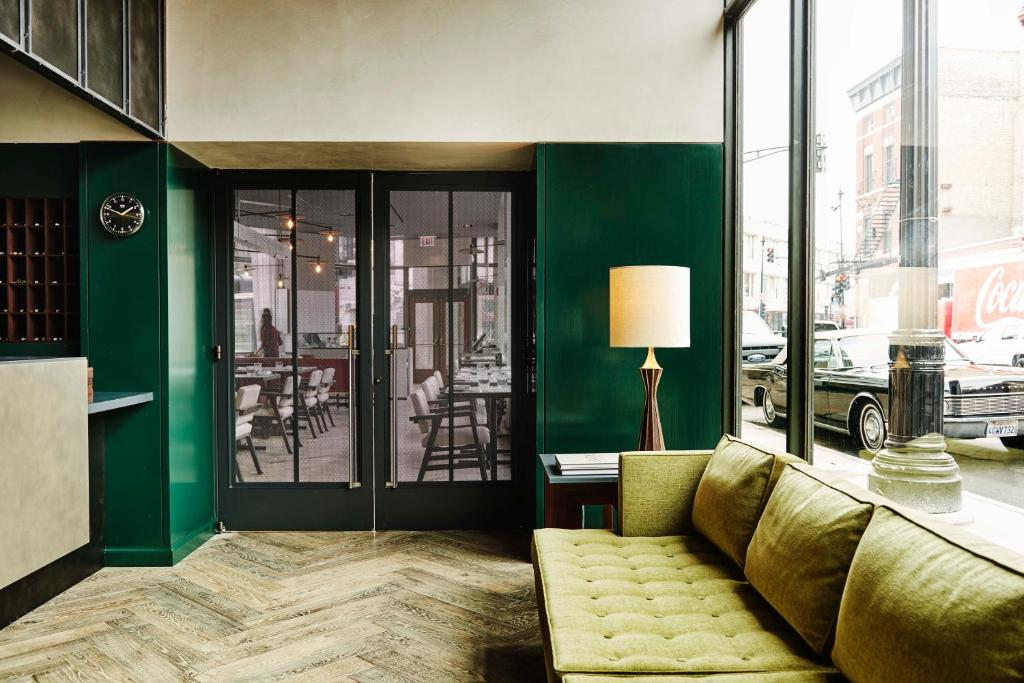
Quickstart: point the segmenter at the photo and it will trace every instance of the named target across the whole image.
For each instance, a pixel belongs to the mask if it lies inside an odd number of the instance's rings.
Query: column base
[[[930,434],[904,444],[889,444],[887,448],[877,454],[872,462],[873,470],[868,477],[868,486],[870,490],[903,505],[934,514],[959,512],[961,508],[962,481],[957,463],[944,449],[944,440],[940,434]]]

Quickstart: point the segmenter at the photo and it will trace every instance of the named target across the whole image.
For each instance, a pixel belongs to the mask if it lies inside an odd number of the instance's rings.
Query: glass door
[[[529,514],[532,449],[520,440],[527,422],[520,400],[525,374],[513,327],[514,299],[522,284],[514,278],[513,257],[516,247],[514,185],[484,184],[470,173],[462,176],[382,174],[375,177],[374,227],[376,272],[388,274],[375,296],[376,392],[376,526],[381,529],[472,528],[520,525]]]
[[[522,212],[517,203],[524,177],[512,174],[376,174],[235,172],[223,175],[219,211],[225,228],[219,235],[225,296],[218,325],[224,348],[220,377],[222,404],[218,489],[220,518],[229,530],[434,529],[524,527],[534,515],[533,409],[526,387],[530,239],[513,227]]]
[[[231,331],[226,357],[227,436],[219,477],[221,519],[232,529],[372,529],[372,494],[367,478],[371,411],[360,401],[369,372],[363,371],[361,349],[368,346],[368,318],[369,280],[368,239],[360,234],[360,218],[367,219],[357,183],[332,187],[283,184],[278,187],[261,187],[247,176],[221,193],[231,225],[228,248],[233,287],[227,322]]]

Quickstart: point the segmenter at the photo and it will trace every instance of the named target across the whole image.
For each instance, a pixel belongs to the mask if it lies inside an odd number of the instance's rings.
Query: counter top
[[[96,391],[94,394],[94,400],[88,406],[88,413],[90,415],[149,402],[153,401],[154,396],[152,392],[122,392]]]

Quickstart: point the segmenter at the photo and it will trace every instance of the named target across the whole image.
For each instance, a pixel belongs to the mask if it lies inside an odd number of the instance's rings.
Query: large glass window
[[[789,2],[785,0],[760,0],[742,17],[742,109],[740,113],[742,148],[741,178],[741,209],[738,220],[742,242],[742,312],[740,323],[742,342],[742,437],[775,450],[785,450],[786,378],[785,348],[788,322],[788,262],[789,64]]]
[[[920,84],[921,91],[936,96],[937,112],[923,124],[934,137],[938,171],[932,210],[935,230],[900,236],[908,207],[901,207],[902,158],[908,148],[903,117],[906,55],[902,54],[903,2],[868,0],[855,3],[820,2],[816,4],[815,135],[828,141],[826,162],[814,180],[815,255],[814,308],[818,340],[834,339],[835,363],[819,361],[819,342],[815,342],[814,381],[815,459],[865,467],[886,444],[893,426],[889,392],[889,348],[893,335],[933,316],[946,339],[943,422],[946,449],[959,466],[965,491],[1024,508],[1024,344],[1018,336],[1002,332],[1024,323],[1024,299],[1015,293],[1024,289],[1024,196],[1019,189],[1024,170],[1020,123],[1024,118],[1024,30],[1018,17],[1019,3],[997,0],[931,3],[938,14],[936,79]],[[911,270],[929,275],[914,279]]]

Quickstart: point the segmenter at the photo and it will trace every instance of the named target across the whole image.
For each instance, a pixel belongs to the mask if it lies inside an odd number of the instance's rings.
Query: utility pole
[[[900,224],[899,247],[899,327],[889,339],[889,430],[884,449],[873,459],[873,470],[869,475],[869,488],[900,503],[934,514],[960,511],[962,482],[956,461],[946,452],[943,430],[945,338],[937,324],[937,265],[938,243],[936,124],[937,102],[937,0],[904,0],[903,7]]]
[[[843,267],[845,259],[844,254],[843,234],[842,201],[844,193],[840,186],[837,193],[837,204],[834,210],[838,212],[839,234],[839,261],[840,267]]]
[[[765,292],[765,246],[766,238],[762,234],[761,243],[760,283],[759,288],[759,315],[763,321],[766,317]]]

